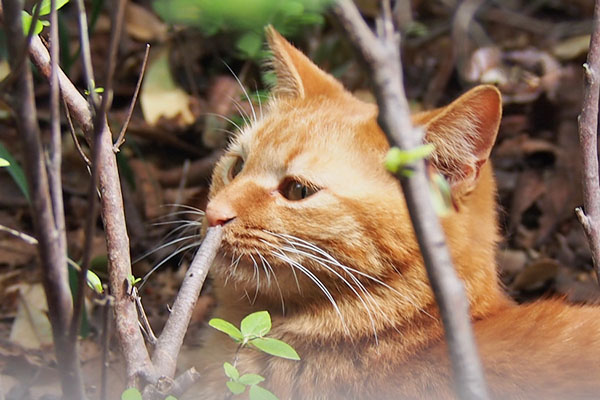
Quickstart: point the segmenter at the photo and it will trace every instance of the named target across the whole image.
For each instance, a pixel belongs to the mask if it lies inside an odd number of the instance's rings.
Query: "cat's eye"
[[[244,161],[241,157],[237,156],[235,160],[231,166],[228,172],[228,177],[229,181],[232,181],[242,170],[244,165]]]
[[[280,188],[281,194],[287,199],[293,201],[301,200],[306,198],[316,193],[319,189],[306,185],[294,179],[286,179],[282,184]]]

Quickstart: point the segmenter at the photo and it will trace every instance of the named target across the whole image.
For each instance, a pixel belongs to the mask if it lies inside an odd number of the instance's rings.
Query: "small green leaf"
[[[273,393],[266,389],[256,385],[254,385],[250,387],[249,396],[250,400],[278,400],[278,399]]]
[[[25,11],[22,11],[22,22],[24,34],[27,35],[29,32],[33,18],[30,14]],[[43,26],[42,22],[38,19],[34,28],[33,34],[38,35],[43,30]]]
[[[40,11],[39,15],[42,16],[50,14],[51,10],[51,1],[49,0],[43,0],[40,7]],[[69,0],[56,0],[56,8],[57,10],[64,6],[65,4],[69,2]]]
[[[102,283],[100,279],[95,273],[88,269],[86,278],[88,286],[97,293],[99,294],[103,293],[103,288]]]
[[[428,143],[410,150],[402,150],[396,147],[391,148],[388,152],[385,159],[385,166],[387,170],[395,174],[402,170],[406,166],[429,156],[434,151],[435,147],[432,143]]]
[[[240,377],[240,375],[236,367],[229,363],[230,362],[225,362],[223,366],[225,371],[226,376],[233,380],[233,381],[237,381]]]
[[[239,377],[239,382],[245,385],[252,386],[250,385],[255,385],[264,381],[266,379],[260,375],[256,374],[244,374],[243,376]]]
[[[242,54],[246,58],[252,59],[256,58],[262,49],[263,43],[263,37],[255,32],[251,31],[244,34],[238,39],[236,43],[236,47]]]
[[[11,176],[27,200],[30,201],[30,199],[27,182],[24,171],[11,154],[1,142],[0,144],[0,157],[8,161],[10,165],[6,167],[6,170]]]
[[[232,393],[237,395],[242,393],[246,390],[246,386],[238,382],[232,381],[227,381],[226,384],[228,388],[231,392]]]
[[[123,392],[121,396],[121,400],[143,400],[142,397],[141,393],[135,388],[128,388]]]
[[[177,398],[171,395],[170,395],[166,397],[165,400],[177,400]]]
[[[268,311],[260,311],[247,315],[241,322],[241,332],[246,339],[256,337],[261,337],[270,331],[271,327],[271,319]]]
[[[243,336],[239,329],[229,322],[219,318],[214,318],[209,321],[209,325],[214,328],[222,332],[227,334],[235,340],[238,341],[243,341]]]
[[[453,203],[451,187],[450,185],[443,175],[437,172],[430,174],[430,190],[432,202],[435,210],[439,217],[447,216],[453,208]]]
[[[294,360],[300,360],[300,358],[296,351],[288,344],[280,340],[272,338],[256,338],[248,342],[260,350],[266,353],[283,358]]]
[[[0,167],[6,167],[10,165],[9,161],[3,158],[0,158]]]
[[[130,281],[131,286],[135,286],[136,284],[142,280],[142,278],[136,278],[134,275],[130,274],[128,276],[129,283]]]

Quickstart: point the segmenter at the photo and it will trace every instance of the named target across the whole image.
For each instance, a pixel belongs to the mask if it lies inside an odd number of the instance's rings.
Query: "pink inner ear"
[[[489,157],[492,148],[495,142],[500,121],[502,108],[501,97],[498,91],[494,87],[486,86],[474,89],[477,91],[466,106],[471,107],[476,117],[473,123],[477,124],[477,130],[478,134],[474,138],[474,155],[477,159],[485,162]],[[479,168],[483,163],[477,167]]]
[[[446,107],[416,116],[415,120],[419,123],[423,124],[427,127],[426,139],[435,144],[434,164],[440,172],[447,176],[455,188],[464,184],[471,186],[476,182],[481,168],[489,157],[491,150],[496,138],[501,116],[501,96],[498,90],[492,86],[478,86],[463,95]]]

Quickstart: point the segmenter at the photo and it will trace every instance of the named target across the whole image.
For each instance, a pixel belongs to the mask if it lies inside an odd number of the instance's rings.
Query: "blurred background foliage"
[[[162,19],[169,23],[198,28],[205,34],[210,36],[220,32],[233,32],[238,35],[235,45],[242,57],[252,59],[261,59],[265,57],[264,48],[264,36],[263,31],[265,26],[271,24],[281,33],[286,36],[297,34],[301,28],[325,23],[323,13],[333,0],[223,0],[219,1],[209,0],[155,0],[152,7]]]

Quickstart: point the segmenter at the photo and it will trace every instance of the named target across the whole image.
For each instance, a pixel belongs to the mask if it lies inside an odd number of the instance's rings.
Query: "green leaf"
[[[5,159],[0,157],[0,167],[6,167],[10,165],[9,161]]]
[[[25,11],[22,11],[22,22],[24,34],[27,35],[29,32],[33,18],[30,14]],[[38,19],[34,28],[33,34],[38,35],[43,29],[43,23]]]
[[[177,398],[171,395],[170,395],[166,397],[165,400],[177,400]]]
[[[143,400],[142,397],[141,393],[135,388],[128,388],[123,392],[121,396],[121,400]]]
[[[246,386],[238,382],[232,381],[227,381],[226,384],[228,388],[231,392],[232,393],[237,395],[242,393],[246,390]]]
[[[402,150],[396,147],[391,148],[388,152],[385,159],[385,166],[387,170],[395,174],[402,170],[406,166],[429,156],[434,151],[435,147],[432,143],[428,143],[410,150]]]
[[[256,385],[254,385],[250,387],[249,396],[250,400],[278,400],[278,399],[273,393],[266,389]]]
[[[243,336],[239,329],[229,322],[219,318],[214,318],[209,321],[209,325],[214,328],[222,332],[227,334],[235,340],[238,341],[243,341]]]
[[[225,362],[223,366],[225,371],[226,376],[233,380],[233,381],[237,381],[240,377],[240,375],[236,367],[229,363],[230,362]]]
[[[270,331],[271,327],[271,319],[268,311],[260,311],[247,315],[241,322],[241,332],[245,339],[256,337],[261,337]]]
[[[135,286],[136,284],[142,280],[142,278],[136,278],[134,275],[130,274],[128,276],[129,283],[130,281],[131,286]]]
[[[300,358],[296,351],[288,344],[280,340],[272,338],[256,338],[248,342],[260,350],[266,353],[279,357],[294,360],[300,360]]]
[[[243,57],[251,59],[255,59],[260,53],[262,49],[264,40],[262,36],[252,31],[246,33],[239,38],[236,43],[236,48],[241,52]]]
[[[30,199],[27,182],[24,171],[11,154],[3,145],[4,144],[0,143],[0,156],[11,164],[5,168],[13,179],[27,200],[30,201]]]
[[[102,283],[99,277],[95,273],[88,269],[87,273],[86,278],[88,286],[97,293],[99,294],[103,293],[103,288]]]
[[[264,381],[266,379],[260,375],[256,374],[245,374],[239,378],[239,382],[243,384],[251,386],[251,385],[255,385]]]
[[[43,0],[41,4],[40,13],[39,15],[42,16],[50,14],[51,10],[51,0]],[[61,8],[70,1],[68,0],[56,0],[56,8],[57,10]]]
[[[454,204],[453,201],[451,187],[449,183],[442,174],[435,172],[430,175],[430,190],[432,202],[437,215],[442,217],[448,215],[452,209]]]

